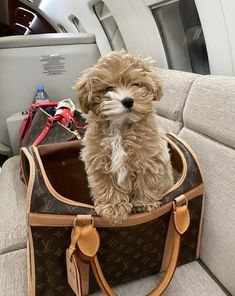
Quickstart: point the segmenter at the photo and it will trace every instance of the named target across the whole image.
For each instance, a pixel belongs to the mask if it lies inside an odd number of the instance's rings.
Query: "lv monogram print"
[[[195,260],[196,256],[198,242],[200,223],[201,219],[201,215],[203,196],[198,196],[198,197],[191,200],[188,205],[190,213],[190,225],[186,233],[182,236],[180,252],[178,260],[178,265],[180,265],[191,262],[191,261]]]
[[[31,227],[33,239],[34,249],[36,281],[35,285],[36,287],[36,296],[58,296],[60,295],[73,296],[74,294],[68,284],[67,279],[65,256],[65,251],[70,243],[71,228],[67,228],[35,227]]]
[[[98,255],[104,273],[109,283],[113,286],[124,283],[155,274],[160,271],[170,215],[169,213],[152,221],[136,226],[121,228],[99,228],[101,242],[101,246]],[[67,281],[65,255],[65,251],[68,247],[70,243],[71,228],[53,227],[31,227],[33,236],[33,241],[35,252],[36,296],[41,296],[48,295],[53,296],[64,295],[69,296],[74,294]],[[182,240],[178,265],[184,264],[196,259],[196,254],[201,211],[202,195],[189,202],[189,208],[191,219],[190,227],[183,236]],[[90,294],[99,289],[92,273],[90,273]]]
[[[102,264],[104,273],[112,285],[126,282],[153,274],[160,270],[163,253],[170,214],[167,214],[153,221],[136,226],[124,228],[98,228],[101,239],[101,245],[98,256]],[[36,282],[37,295],[49,295],[53,296],[64,295],[73,295],[71,288],[68,286],[66,274],[65,249],[69,246],[70,242],[71,228],[31,227],[35,252]],[[97,290],[99,287],[91,274],[90,283],[90,292]],[[61,294],[57,294],[59,290]]]
[[[101,266],[107,280],[112,286],[141,278],[159,272],[161,267],[170,216],[170,212],[160,217],[149,222],[134,226],[126,227],[98,228],[101,239],[101,245],[98,255]],[[70,243],[71,227],[39,227],[31,226],[33,242],[35,262],[36,288],[36,296],[60,296],[58,295],[71,296],[74,294],[67,281],[65,256],[65,252]],[[34,159],[36,168],[35,175],[35,179],[31,202],[31,212],[38,213],[48,213],[69,215],[72,214],[95,214],[92,209],[69,205],[55,198],[48,189],[45,183],[33,149],[28,149]],[[198,243],[203,196],[198,196],[189,201],[189,208],[191,221],[190,227],[182,237],[180,253],[178,264],[179,265],[195,260]],[[202,180],[200,171],[190,151],[178,140],[172,136],[168,137],[176,143],[185,156],[188,168],[185,180],[177,189],[162,198],[162,204],[169,202],[174,198],[202,184]],[[90,276],[90,293],[99,290],[92,273]]]
[[[94,215],[95,213],[93,210],[85,207],[81,207],[75,206],[62,202],[54,197],[54,195],[49,191],[47,186],[44,181],[40,167],[34,151],[30,146],[28,150],[34,158],[35,168],[35,180],[31,200],[31,212],[38,213],[47,213],[66,214],[71,215],[76,214],[74,215],[81,214],[90,214]]]
[[[42,108],[36,108],[35,111],[32,123],[29,129],[24,145],[27,146],[32,145],[34,142],[36,140],[43,130],[47,122],[47,120],[49,116],[45,112],[40,109]],[[73,139],[77,136],[72,132],[68,130],[56,122],[55,122],[46,137],[42,140],[41,144],[43,144],[65,142]]]
[[[187,171],[186,176],[183,183],[175,190],[166,195],[162,198],[161,203],[163,205],[172,200],[178,196],[198,186],[203,183],[202,177],[200,171],[200,170],[193,156],[189,150],[177,139],[172,135],[167,135],[170,139],[174,141],[183,153],[186,160],[187,166]]]

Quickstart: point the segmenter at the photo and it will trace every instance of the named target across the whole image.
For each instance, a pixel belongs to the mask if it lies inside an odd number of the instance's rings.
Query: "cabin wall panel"
[[[10,146],[9,136],[7,132],[6,119],[13,114],[17,112],[21,112],[27,110],[33,99],[35,92],[35,86],[40,84],[44,85],[50,99],[54,101],[58,101],[66,98],[70,98],[76,101],[76,93],[72,88],[79,77],[85,69],[95,64],[100,55],[96,43],[84,44],[65,44],[61,40],[62,45],[44,46],[25,47],[7,48],[0,48],[0,62],[1,66],[0,77],[0,106],[5,106],[0,108],[1,127],[0,132],[0,142]],[[53,75],[49,75],[46,71],[44,66],[48,63],[44,60],[54,56],[60,56],[64,65],[64,72]],[[39,40],[44,38],[38,35]],[[14,37],[5,37],[9,39]],[[28,36],[24,38],[30,38]]]
[[[211,74],[230,75],[235,75],[233,63],[232,53],[232,47],[235,52],[235,44],[231,47],[231,36],[233,36],[232,39],[235,42],[234,32],[234,27],[235,23],[234,16],[232,23],[234,24],[232,28],[228,27],[227,19],[225,21],[224,6],[225,5],[227,14],[228,12],[228,8],[231,12],[228,14],[234,14],[235,6],[235,2],[227,0],[226,1],[216,0],[195,0],[203,30],[205,38],[206,43]],[[233,35],[228,33],[233,30]],[[231,23],[231,17],[229,23]],[[234,52],[233,54],[235,56]]]

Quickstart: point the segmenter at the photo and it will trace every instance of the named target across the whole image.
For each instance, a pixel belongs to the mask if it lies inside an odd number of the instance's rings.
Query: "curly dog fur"
[[[168,150],[166,142],[162,138],[157,123],[154,102],[160,99],[162,94],[158,78],[149,61],[121,50],[120,52],[113,52],[106,56],[101,58],[95,66],[87,70],[78,82],[75,87],[78,92],[80,106],[88,123],[87,130],[83,139],[84,147],[81,154],[84,161],[95,209],[97,213],[114,224],[122,223],[131,212],[151,211],[159,207],[159,199],[173,184],[172,172]],[[123,105],[124,98],[131,104]]]

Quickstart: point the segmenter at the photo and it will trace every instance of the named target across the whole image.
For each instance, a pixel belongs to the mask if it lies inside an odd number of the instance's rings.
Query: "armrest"
[[[21,112],[17,112],[19,113],[16,113],[7,118],[7,126],[10,142],[13,154],[14,155],[18,155],[20,150],[20,143],[19,130],[22,122],[25,116]]]

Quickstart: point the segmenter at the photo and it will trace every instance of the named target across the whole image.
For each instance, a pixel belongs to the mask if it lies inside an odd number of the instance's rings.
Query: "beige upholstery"
[[[184,123],[186,127],[205,135],[215,140],[231,147],[235,148],[235,77],[211,76],[204,76],[197,79],[193,85],[188,96],[184,111]]]
[[[157,104],[157,111],[159,115],[159,121],[168,133],[169,132],[178,133],[183,126],[183,109],[188,93],[193,82],[198,75],[190,73],[175,71],[171,71],[164,69],[158,69],[157,72],[160,80],[162,84],[163,97]]]
[[[225,293],[209,275],[198,262],[193,262],[178,268],[170,285],[164,294],[164,296],[225,296]],[[27,288],[26,275],[27,271],[26,266],[26,260],[27,254],[26,249],[22,249],[22,250],[11,253],[0,257],[0,274],[3,274],[0,278],[0,287],[3,287],[2,294],[0,289],[0,296],[27,296]],[[162,275],[159,275],[141,279],[124,285],[122,285],[115,287],[115,291],[122,296],[145,296],[155,285],[156,281],[159,281]],[[93,296],[103,296],[103,292],[97,292],[89,295]],[[22,267],[18,269],[18,263]],[[12,274],[12,270],[16,270],[14,274]],[[58,296],[62,295],[54,295]]]
[[[171,133],[178,134],[181,129],[182,129],[183,123],[179,121],[175,121],[164,117],[159,115],[158,116],[158,122],[161,127],[163,127],[164,131],[167,133]]]
[[[203,76],[174,71],[157,69],[159,76],[163,83],[164,96],[157,106],[159,117],[159,123],[165,130],[177,132],[195,151],[201,164],[204,175],[206,189],[204,219],[201,246],[200,259],[213,275],[212,277],[197,261],[178,268],[172,282],[164,295],[181,296],[215,296],[235,294],[235,284],[234,280],[235,268],[235,205],[234,200],[235,184],[234,180],[235,172],[235,117],[235,77]],[[8,264],[14,268],[20,291],[17,295],[24,296],[26,272],[24,271],[25,277],[22,281],[22,272],[14,261],[16,256],[21,256],[19,260],[25,261],[25,243],[24,196],[25,189],[23,184],[19,182],[17,170],[18,158],[12,158],[6,162],[0,175],[0,201],[2,206],[0,210],[1,220],[0,267],[4,266],[4,276],[0,277],[0,296],[7,295],[13,295],[11,288],[14,284],[7,286],[8,279],[12,278],[9,273]],[[139,296],[150,290],[154,283],[156,277],[149,278],[125,285],[117,288],[121,295],[130,296]],[[227,291],[221,289],[220,285],[224,286]],[[7,223],[12,220],[12,224]],[[19,249],[19,254],[15,251]],[[11,252],[15,256],[10,256]]]
[[[26,249],[19,249],[19,250],[7,253],[0,256],[0,296],[27,296],[27,278],[26,273],[27,267],[26,269],[27,264],[26,257]]]
[[[206,76],[196,79],[189,93],[186,103],[183,117],[185,126],[179,135],[187,141],[193,148],[197,154],[204,172],[206,189],[205,202],[205,214],[201,250],[201,259],[211,271],[223,284],[231,294],[235,295],[235,284],[234,280],[235,270],[235,208],[234,200],[235,184],[235,96],[235,77]]]
[[[9,252],[26,247],[26,220],[25,201],[26,187],[20,179],[19,174],[19,155],[11,158],[6,162],[4,164],[2,170],[0,174],[0,204],[1,202],[0,211],[0,215],[1,219],[0,226],[0,255]]]
[[[224,292],[208,274],[198,262],[193,262],[177,268],[176,272],[171,283],[163,295],[166,296],[223,296],[227,295]],[[145,278],[123,285],[118,286],[114,289],[119,295],[124,296],[142,296],[146,295],[155,286],[157,281],[159,281],[162,275],[158,274],[157,276],[152,276]],[[99,292],[94,293],[90,296],[103,296],[103,293]]]
[[[217,142],[209,138],[185,128],[178,134],[189,143],[196,152],[203,169],[205,181],[205,206],[203,230],[200,256],[202,260],[210,270],[225,287],[229,290],[232,295],[235,295],[235,284],[234,280],[235,270],[235,215],[234,194],[235,190],[234,186],[235,170],[235,150]]]

